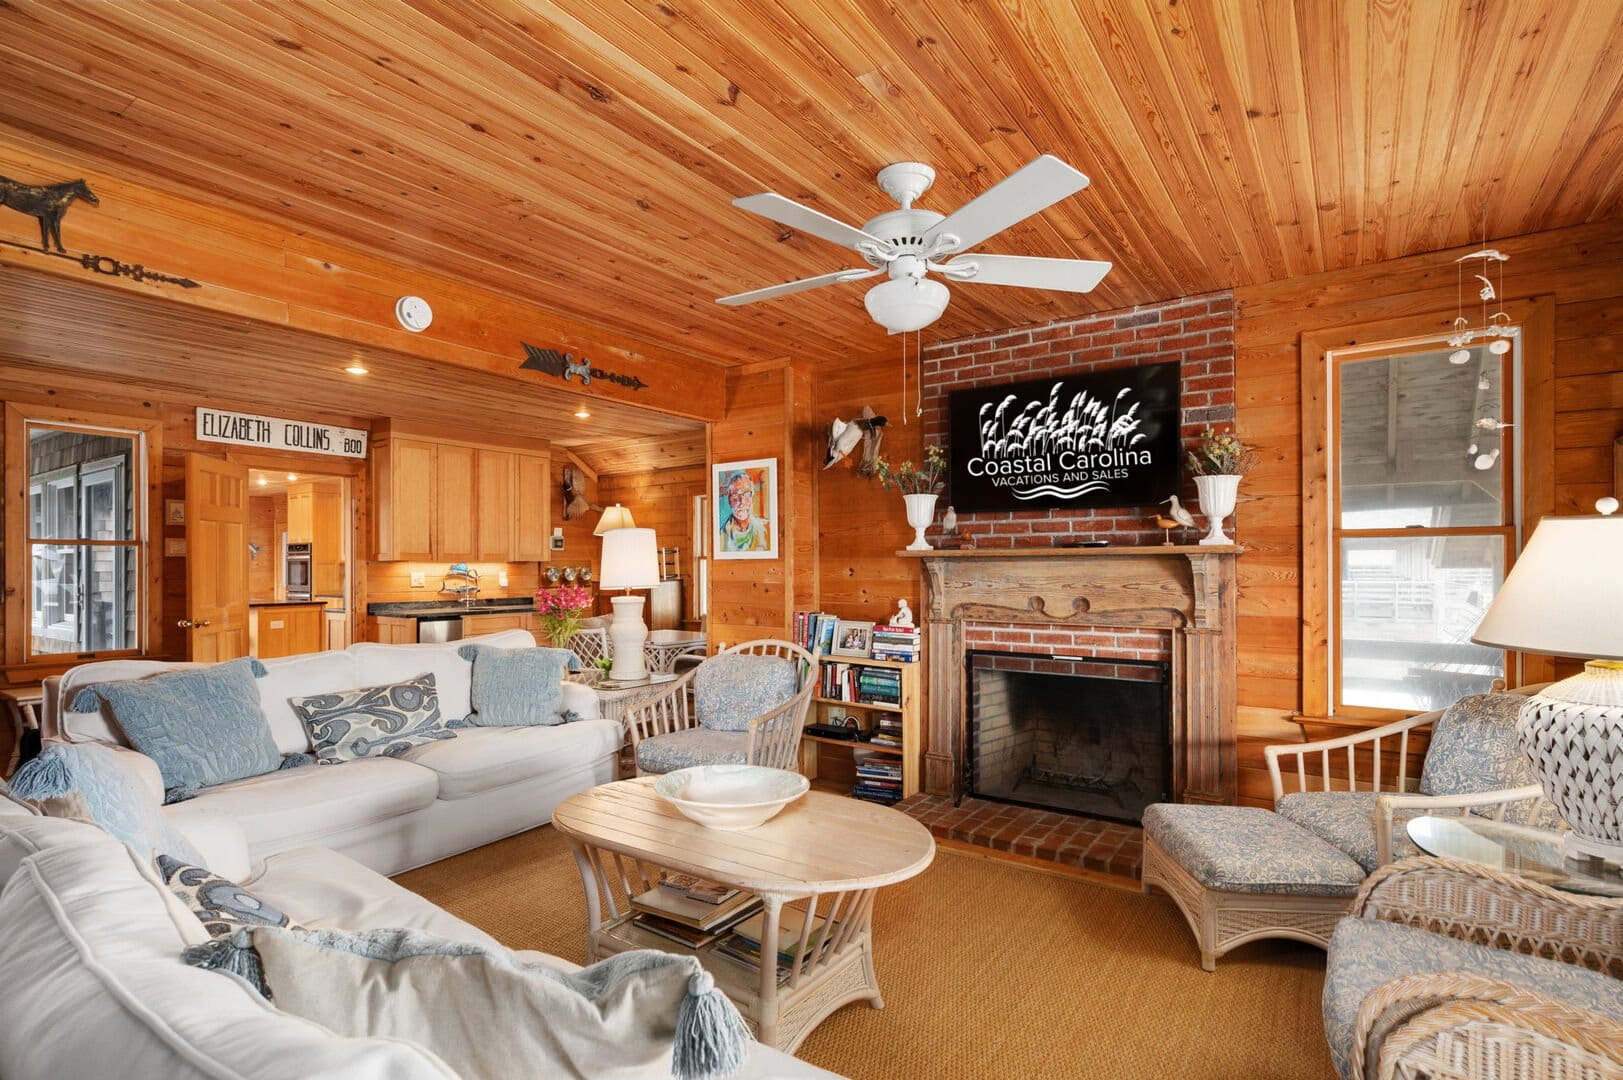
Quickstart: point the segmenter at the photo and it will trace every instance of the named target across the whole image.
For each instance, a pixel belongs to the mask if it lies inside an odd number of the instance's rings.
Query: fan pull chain
[[[901,370],[901,395],[900,399],[902,415],[904,426],[909,423],[906,410],[907,384],[907,372],[906,337],[905,333],[900,335],[902,349]]]
[[[923,413],[922,406],[922,386],[923,378],[922,367],[921,332],[915,331],[914,349],[916,366],[915,388],[916,402],[915,415],[921,418]],[[904,401],[904,413],[905,411],[905,399]]]

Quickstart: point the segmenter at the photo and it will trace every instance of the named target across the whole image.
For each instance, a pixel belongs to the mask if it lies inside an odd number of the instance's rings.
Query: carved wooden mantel
[[[930,793],[962,794],[967,714],[965,624],[1016,624],[1045,627],[1165,629],[1171,637],[1173,795],[1179,802],[1234,803],[1237,789],[1236,694],[1236,546],[1175,546],[1094,548],[1054,548],[903,551],[897,554],[922,561],[926,593],[924,610],[929,689],[924,784]]]

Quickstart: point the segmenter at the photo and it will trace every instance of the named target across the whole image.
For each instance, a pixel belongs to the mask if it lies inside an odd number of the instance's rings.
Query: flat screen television
[[[948,501],[960,512],[1137,506],[1158,504],[1179,491],[1181,476],[1181,387],[1179,363],[1167,362],[953,391],[948,402],[951,459]]]

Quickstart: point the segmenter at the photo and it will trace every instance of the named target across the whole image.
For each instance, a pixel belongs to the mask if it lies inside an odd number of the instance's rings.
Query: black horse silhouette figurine
[[[65,253],[60,236],[61,219],[74,199],[83,198],[94,206],[100,202],[82,179],[47,186],[31,185],[0,177],[0,206],[8,206],[38,219],[40,228],[42,251],[50,251],[53,241],[57,251]]]

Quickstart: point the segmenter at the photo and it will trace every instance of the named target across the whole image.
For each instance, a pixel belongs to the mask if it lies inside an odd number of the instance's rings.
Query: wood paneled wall
[[[705,492],[708,472],[703,464],[675,468],[609,475],[599,478],[603,505],[621,503],[630,510],[637,526],[655,529],[657,545],[662,548],[673,547],[678,549],[676,565],[685,581],[683,618],[689,629],[699,628],[695,590],[697,585],[693,578],[691,529],[693,498]]]
[[[249,593],[252,600],[274,600],[279,598],[282,575],[280,561],[280,537],[286,526],[286,494],[278,493],[273,495],[250,497],[249,505],[248,540],[258,548],[258,555],[251,554],[249,565]]]

